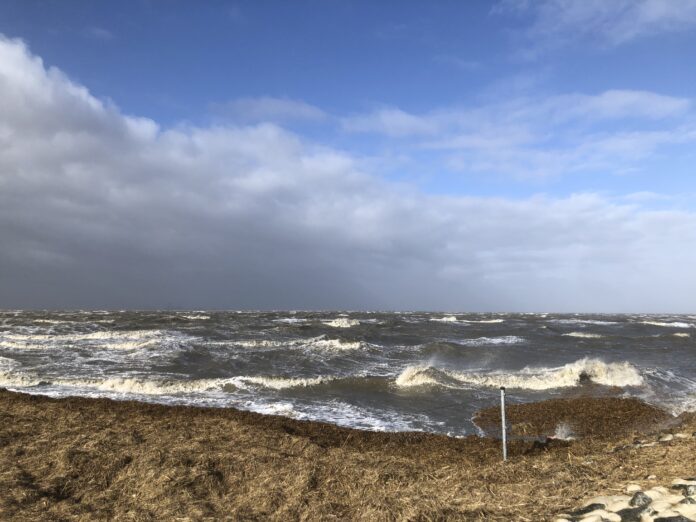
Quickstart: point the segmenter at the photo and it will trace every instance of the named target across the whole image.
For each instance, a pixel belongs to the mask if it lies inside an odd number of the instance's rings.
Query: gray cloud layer
[[[689,310],[696,287],[696,214],[683,211],[650,211],[640,206],[641,197],[613,201],[595,194],[581,194],[561,199],[538,197],[521,200],[426,195],[413,187],[384,181],[362,168],[360,161],[347,153],[319,146],[273,124],[162,129],[150,120],[131,117],[97,99],[56,70],[47,68],[19,41],[1,39],[0,44],[0,290],[0,306],[14,308],[47,307],[322,308],[520,310]]]

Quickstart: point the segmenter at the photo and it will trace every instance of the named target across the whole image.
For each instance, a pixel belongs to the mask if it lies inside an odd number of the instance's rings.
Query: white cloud
[[[432,118],[423,117],[417,116],[395,108],[384,108],[367,115],[360,115],[344,118],[342,121],[343,128],[350,132],[366,132],[384,134],[388,136],[399,137],[413,135],[426,135],[434,133],[438,129],[439,123]]]
[[[569,94],[544,97],[521,97],[471,108],[452,107],[421,114],[411,114],[395,109],[356,116],[344,123],[344,129],[355,132],[368,132],[411,140],[411,146],[450,154],[449,166],[466,172],[492,172],[505,176],[530,177],[567,175],[583,171],[602,170],[608,174],[630,170],[636,167],[638,161],[651,156],[666,146],[696,142],[696,127],[692,124],[691,100],[644,91],[626,90],[610,90],[595,95]]]
[[[102,27],[94,26],[90,26],[85,30],[85,34],[91,38],[104,41],[109,41],[114,39],[114,34],[110,31]]]
[[[532,55],[545,49],[559,47],[580,39],[611,46],[620,45],[639,38],[665,33],[684,31],[696,27],[696,0],[541,0],[537,1],[517,0],[502,0],[493,9],[493,14],[512,14],[529,13],[533,18],[532,23],[526,30],[526,36],[532,41],[532,48],[526,50]]]
[[[150,120],[131,117],[97,99],[56,70],[48,70],[20,41],[0,40],[0,206],[0,307],[135,307],[366,308],[666,310],[691,309],[696,285],[696,213],[645,210],[636,199],[628,202],[584,193],[564,198],[538,197],[519,199],[429,196],[413,187],[391,183],[363,170],[359,161],[348,153],[316,145],[274,124],[162,128]]]
[[[213,112],[219,115],[231,118],[235,121],[243,123],[274,122],[305,121],[321,121],[327,117],[326,113],[317,107],[302,101],[285,98],[267,97],[255,97],[253,98],[241,98],[222,104],[216,104],[212,106]]]

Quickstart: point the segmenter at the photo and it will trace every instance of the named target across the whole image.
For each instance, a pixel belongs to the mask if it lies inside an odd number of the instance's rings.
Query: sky
[[[129,309],[276,309],[615,312],[695,313],[696,307],[696,0],[513,0],[456,2],[324,0],[276,1],[100,1],[4,0],[0,5],[0,307],[12,309],[76,308]]]

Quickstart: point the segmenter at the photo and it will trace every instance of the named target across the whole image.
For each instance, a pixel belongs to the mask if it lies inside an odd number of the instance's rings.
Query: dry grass
[[[577,505],[584,497],[631,482],[645,484],[648,473],[666,478],[696,474],[696,438],[643,449],[615,449],[632,439],[626,435],[595,436],[573,443],[555,442],[543,448],[518,441],[511,449],[512,457],[506,464],[500,463],[498,442],[479,438],[456,439],[426,434],[380,434],[344,429],[329,425],[228,410],[162,406],[78,398],[58,400],[0,391],[0,520],[193,520],[216,519],[253,520],[545,520],[560,510]],[[612,402],[606,402],[595,414],[611,416]],[[626,401],[619,408],[644,408],[638,401]],[[683,429],[695,429],[696,420],[685,417]],[[578,408],[585,408],[587,399],[575,399]],[[657,428],[654,420],[643,428]]]

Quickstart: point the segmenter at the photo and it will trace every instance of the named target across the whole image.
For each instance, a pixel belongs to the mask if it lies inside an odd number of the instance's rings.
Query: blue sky
[[[6,210],[2,239],[18,242],[13,255],[0,260],[12,282],[20,272],[44,282],[31,290],[6,280],[4,306],[195,306],[273,308],[432,308],[437,309],[690,310],[687,291],[696,289],[692,269],[696,149],[696,0],[579,1],[563,0],[476,2],[363,2],[340,0],[291,2],[7,1],[0,8],[0,30],[6,65],[0,83],[13,107],[0,110],[7,153],[2,172],[7,207],[36,200],[35,224],[19,223],[19,211]],[[108,259],[116,259],[130,251],[133,268],[102,281],[101,300],[90,294],[89,284],[68,284],[89,271],[99,281]],[[187,261],[166,275],[144,276],[174,254]],[[82,230],[71,213],[78,208],[101,232]],[[161,225],[139,239],[128,227],[142,229],[144,223]],[[610,285],[613,298],[608,301],[591,294]],[[36,138],[33,157],[17,151]],[[46,238],[46,223],[62,225]],[[181,271],[190,274],[190,287],[181,283]],[[231,283],[224,293],[216,282],[221,278]],[[313,288],[318,273],[322,288]]]

